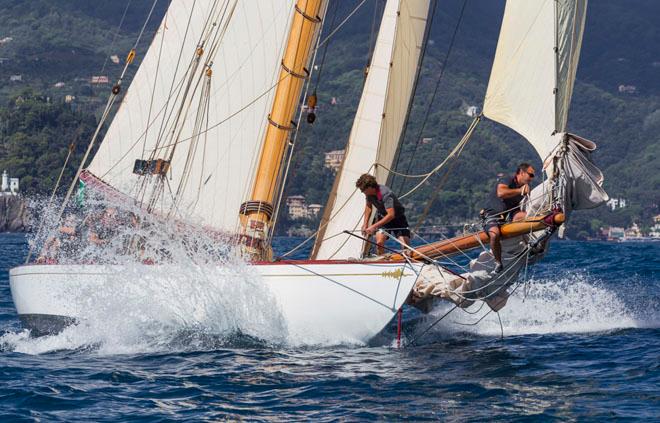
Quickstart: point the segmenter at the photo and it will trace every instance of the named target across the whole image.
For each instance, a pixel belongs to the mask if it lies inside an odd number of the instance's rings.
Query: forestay
[[[388,0],[385,7],[371,63],[346,149],[344,160],[327,203],[312,258],[321,259],[340,259],[360,256],[362,243],[358,238],[340,233],[345,230],[354,230],[360,227],[365,204],[364,197],[355,187],[355,182],[360,175],[367,172],[373,173],[382,184],[387,180],[388,172],[382,167],[373,167],[376,163],[391,167],[413,92],[429,11],[429,0]]]
[[[517,131],[533,145],[542,159],[546,160],[560,142],[566,129],[567,119],[582,39],[586,13],[587,0],[507,0],[506,7],[484,105],[484,115]]]
[[[260,148],[285,43],[294,7],[294,0],[173,0],[130,86],[99,150],[87,170],[118,190],[141,201],[146,190],[139,184],[144,177],[132,173],[136,159],[155,159],[173,157],[162,192],[163,202],[170,209],[161,211],[195,223],[234,233],[239,221],[239,207],[251,185],[256,157]]]

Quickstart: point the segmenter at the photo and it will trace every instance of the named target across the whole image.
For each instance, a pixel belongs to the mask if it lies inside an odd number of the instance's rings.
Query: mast
[[[272,106],[268,119],[268,124],[256,171],[256,175],[249,200],[243,203],[240,208],[241,220],[241,242],[245,245],[247,253],[257,260],[269,259],[272,255],[271,247],[266,242],[274,210],[274,203],[277,181],[281,166],[289,133],[296,128],[292,120],[304,81],[309,73],[305,66],[309,59],[311,47],[315,36],[317,27],[321,20],[320,15],[322,0],[298,0],[288,38]]]

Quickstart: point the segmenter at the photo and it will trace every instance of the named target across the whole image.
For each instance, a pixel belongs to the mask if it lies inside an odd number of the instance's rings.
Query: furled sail
[[[360,256],[362,243],[359,239],[341,232],[345,230],[354,230],[360,228],[364,209],[364,197],[355,187],[355,182],[360,175],[368,172],[374,174],[379,181],[384,183],[388,176],[387,170],[377,164],[390,168],[398,146],[403,126],[412,97],[429,11],[429,0],[388,0],[385,7],[371,63],[345,153],[345,157],[329,198],[314,249],[313,257],[319,259],[340,259]]]
[[[144,58],[88,171],[121,192],[141,201],[146,199],[145,186],[157,179],[135,173],[136,160],[142,160],[143,174],[158,159],[171,160],[162,191],[163,203],[170,209],[162,211],[191,222],[234,233],[239,225],[239,208],[249,191],[270,108],[294,7],[294,0],[173,0]]]
[[[562,140],[562,133],[566,131],[567,118],[580,51],[585,20],[587,0],[508,0],[506,6],[495,57],[488,86],[483,110],[486,117],[512,128],[526,138],[534,147],[544,161]]]

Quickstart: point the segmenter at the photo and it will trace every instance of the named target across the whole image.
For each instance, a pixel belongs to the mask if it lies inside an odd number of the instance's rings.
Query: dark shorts
[[[489,232],[490,228],[497,227],[507,222],[507,215],[500,213],[498,213],[491,209],[483,209],[480,214],[480,216],[482,219],[482,224],[484,231]]]
[[[397,217],[383,226],[383,229],[391,235],[397,238],[402,237],[410,237],[410,233],[409,226],[407,220],[405,216],[400,216],[402,217]]]

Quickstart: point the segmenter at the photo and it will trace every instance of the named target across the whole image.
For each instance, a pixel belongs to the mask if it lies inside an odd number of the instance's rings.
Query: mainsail
[[[137,160],[172,159],[162,189],[164,213],[223,231],[236,233],[239,223],[238,209],[250,190],[270,108],[294,7],[294,0],[173,0],[144,59],[141,64],[88,171],[117,190],[140,201],[148,199],[143,181],[150,176],[139,176],[133,172]]]
[[[542,160],[546,160],[561,141],[566,128],[568,113],[580,51],[586,15],[587,0],[508,0],[506,6],[495,57],[485,99],[483,112],[486,117],[514,129],[528,140],[535,148]]]
[[[413,92],[429,11],[429,0],[388,0],[385,7],[371,63],[345,153],[344,160],[327,203],[312,258],[321,259],[342,259],[360,256],[362,243],[359,239],[342,233],[343,229],[354,230],[360,227],[364,208],[363,194],[356,192],[355,182],[360,175],[367,172],[374,174],[379,181],[386,182],[389,173],[383,166],[390,168],[397,149]]]

